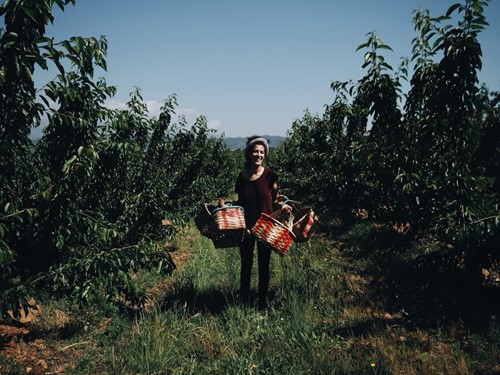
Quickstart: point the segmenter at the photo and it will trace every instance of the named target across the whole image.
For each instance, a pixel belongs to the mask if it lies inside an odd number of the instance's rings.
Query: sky
[[[255,134],[286,136],[294,120],[302,118],[305,110],[321,116],[326,106],[334,101],[334,94],[330,87],[332,81],[358,80],[363,77],[363,51],[355,51],[358,45],[366,41],[368,32],[375,32],[393,51],[384,51],[385,58],[396,69],[402,57],[411,57],[411,40],[417,36],[412,23],[413,9],[429,9],[431,16],[441,16],[456,0],[249,0],[77,0],[75,6],[68,6],[64,12],[56,10],[54,24],[47,27],[46,35],[57,41],[75,36],[90,37],[105,36],[108,42],[107,71],[98,72],[111,85],[117,86],[117,94],[105,104],[112,108],[123,108],[135,86],[139,88],[152,116],[157,116],[161,105],[172,94],[177,95],[176,115],[183,115],[191,125],[200,114],[206,116],[209,126],[227,137],[243,137]],[[483,54],[483,67],[478,78],[492,90],[500,91],[500,0],[493,0],[484,11],[489,25],[479,36]],[[38,88],[55,76],[55,71],[36,71],[35,78]]]

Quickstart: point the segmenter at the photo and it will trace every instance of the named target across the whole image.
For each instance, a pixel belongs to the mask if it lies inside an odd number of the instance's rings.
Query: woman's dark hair
[[[256,135],[252,135],[254,136],[247,137],[245,152],[245,159],[244,168],[245,170],[249,170],[251,165],[251,158],[250,158],[248,145],[254,140],[258,138],[262,138],[263,137]],[[266,146],[263,141],[258,141],[253,144],[263,145],[262,146],[266,147]],[[269,139],[265,138],[269,144]]]

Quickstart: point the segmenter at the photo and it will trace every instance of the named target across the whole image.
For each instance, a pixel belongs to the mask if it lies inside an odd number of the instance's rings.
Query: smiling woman
[[[273,210],[273,202],[277,199],[278,191],[278,176],[272,169],[264,167],[263,163],[269,154],[269,141],[265,138],[257,136],[248,137],[245,152],[245,162],[244,169],[239,175],[236,182],[235,190],[238,195],[238,205],[244,208],[247,228],[251,228],[256,222],[262,213],[270,214]],[[248,303],[250,298],[250,282],[253,263],[253,253],[256,239],[248,234],[240,245],[241,266],[240,283],[240,295],[243,303]],[[259,308],[265,308],[267,304],[267,295],[269,284],[269,268],[271,252],[271,248],[261,242],[257,242],[259,277],[258,296]]]

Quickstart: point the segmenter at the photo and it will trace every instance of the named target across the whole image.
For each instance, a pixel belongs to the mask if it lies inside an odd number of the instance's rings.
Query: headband
[[[267,139],[259,137],[254,139],[253,139],[248,143],[246,147],[246,149],[247,153],[255,143],[263,143],[265,150],[265,156],[267,157],[269,154],[269,144],[267,140]]]

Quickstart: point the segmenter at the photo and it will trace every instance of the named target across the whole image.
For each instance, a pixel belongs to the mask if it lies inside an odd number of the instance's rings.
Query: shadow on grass
[[[488,322],[491,315],[498,315],[500,311],[500,289],[483,284],[476,275],[459,268],[451,262],[446,254],[436,255],[434,256],[425,256],[417,262],[395,261],[389,267],[385,267],[385,272],[377,274],[373,284],[384,296],[387,307],[394,310],[405,309],[413,318],[413,323],[419,326],[428,327],[449,322],[460,321],[468,325],[480,325],[484,322]]]
[[[256,291],[251,290],[248,301],[242,302],[238,293],[224,292],[217,289],[211,289],[204,291],[200,291],[188,286],[166,297],[162,302],[162,306],[166,309],[174,307],[181,307],[193,314],[200,313],[207,313],[215,315],[222,314],[231,306],[239,306],[252,309],[259,309],[258,302],[258,297]],[[276,291],[271,289],[268,294],[268,301],[270,305],[276,305]]]
[[[373,334],[374,335],[381,331],[383,331],[383,327],[392,326],[403,323],[402,319],[393,319],[389,320],[381,318],[369,317],[369,318],[357,321],[351,324],[345,324],[339,327],[335,327],[331,333],[333,335],[347,338],[351,337],[355,337],[359,338],[364,337],[368,337]]]
[[[167,309],[176,306],[181,306],[193,313],[201,313],[220,314],[224,312],[229,306],[237,303],[235,296],[229,293],[224,293],[219,290],[212,289],[201,292],[193,288],[184,288],[172,294],[164,300],[162,305]]]
[[[431,328],[454,322],[460,322],[479,328],[483,325],[487,325],[492,315],[500,315],[500,288],[483,284],[480,272],[471,272],[462,267],[460,256],[452,250],[445,248],[440,244],[431,241],[423,246],[416,247],[413,236],[401,234],[384,227],[374,228],[373,224],[368,224],[358,229],[358,233],[351,233],[346,240],[344,255],[359,263],[361,270],[372,277],[371,285],[384,304],[387,311],[406,311],[408,319],[405,324],[423,328]],[[362,330],[362,327],[352,327],[353,331]]]

